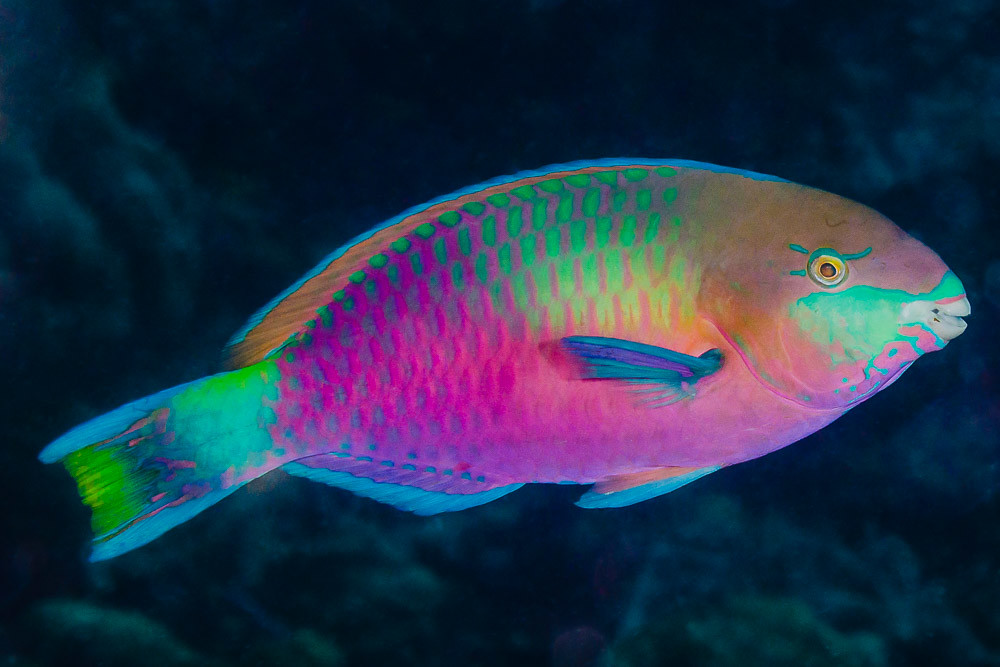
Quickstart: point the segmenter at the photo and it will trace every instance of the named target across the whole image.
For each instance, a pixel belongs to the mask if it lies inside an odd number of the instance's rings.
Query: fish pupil
[[[836,276],[837,272],[836,268],[833,264],[829,262],[824,262],[820,267],[819,271],[822,276],[827,279],[831,279]]]

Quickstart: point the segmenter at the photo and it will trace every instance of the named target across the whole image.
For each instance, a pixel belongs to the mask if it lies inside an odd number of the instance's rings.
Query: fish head
[[[757,379],[772,391],[807,408],[846,410],[893,383],[919,356],[941,349],[964,331],[971,308],[962,283],[936,253],[877,212],[858,203],[825,192],[789,183],[768,183],[754,192],[753,205],[742,211],[731,210],[736,248],[718,247],[720,255],[727,253],[718,276],[711,278],[706,289],[714,322]]]

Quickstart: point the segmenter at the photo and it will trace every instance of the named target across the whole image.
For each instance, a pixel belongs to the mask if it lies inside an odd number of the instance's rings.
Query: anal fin
[[[488,482],[468,477],[445,475],[382,465],[378,463],[339,458],[334,455],[316,455],[283,465],[282,469],[288,473],[347,490],[357,495],[373,499],[419,515],[431,515],[444,512],[459,511],[490,502],[518,489],[523,484],[497,480]]]
[[[617,475],[597,483],[575,503],[582,508],[611,508],[628,506],[672,491],[719,469],[722,466],[709,466],[700,468],[684,467],[669,467],[632,473]]]

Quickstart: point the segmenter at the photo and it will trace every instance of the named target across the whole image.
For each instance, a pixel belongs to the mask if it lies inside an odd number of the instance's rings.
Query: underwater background
[[[0,477],[0,660],[13,665],[664,665],[1000,665],[1000,266],[1000,6],[988,0],[817,3],[791,0],[708,3],[542,0],[301,2],[0,0]],[[973,310],[965,335],[916,364],[903,381],[809,438],[763,458],[724,470],[665,497],[619,510],[589,511],[574,506],[580,487],[530,486],[497,502],[460,513],[423,518],[275,471],[153,543],[108,562],[89,564],[89,515],[65,470],[37,462],[38,450],[65,430],[122,403],[219,370],[221,346],[251,313],[352,237],[415,204],[495,176],[578,159],[620,156],[694,159],[773,174],[850,197],[876,208],[938,252],[966,285]]]

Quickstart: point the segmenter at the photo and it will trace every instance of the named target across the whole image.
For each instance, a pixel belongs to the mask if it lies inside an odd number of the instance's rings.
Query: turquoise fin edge
[[[185,502],[175,507],[169,507],[158,513],[136,522],[114,537],[101,542],[102,536],[94,537],[93,548],[89,561],[96,562],[112,558],[147,544],[174,527],[190,519],[208,507],[218,502],[235,491],[247,482],[243,482],[228,488],[212,491],[200,497]]]
[[[493,501],[520,488],[524,484],[516,483],[494,488],[474,494],[450,494],[445,492],[425,490],[417,487],[376,481],[363,477],[359,477],[346,472],[313,467],[293,462],[284,465],[280,468],[288,473],[347,490],[357,495],[369,498],[418,515],[426,516],[444,512],[459,511]]]
[[[710,466],[692,471],[686,474],[633,487],[609,493],[600,493],[590,489],[574,504],[586,509],[615,508],[623,507],[641,502],[670,492],[720,469],[721,466]]]
[[[44,448],[37,456],[42,463],[55,463],[71,453],[89,445],[102,441],[119,434],[138,420],[148,415],[151,411],[164,406],[170,398],[197,383],[203,382],[206,377],[170,388],[131,402],[79,425],[59,437]]]

